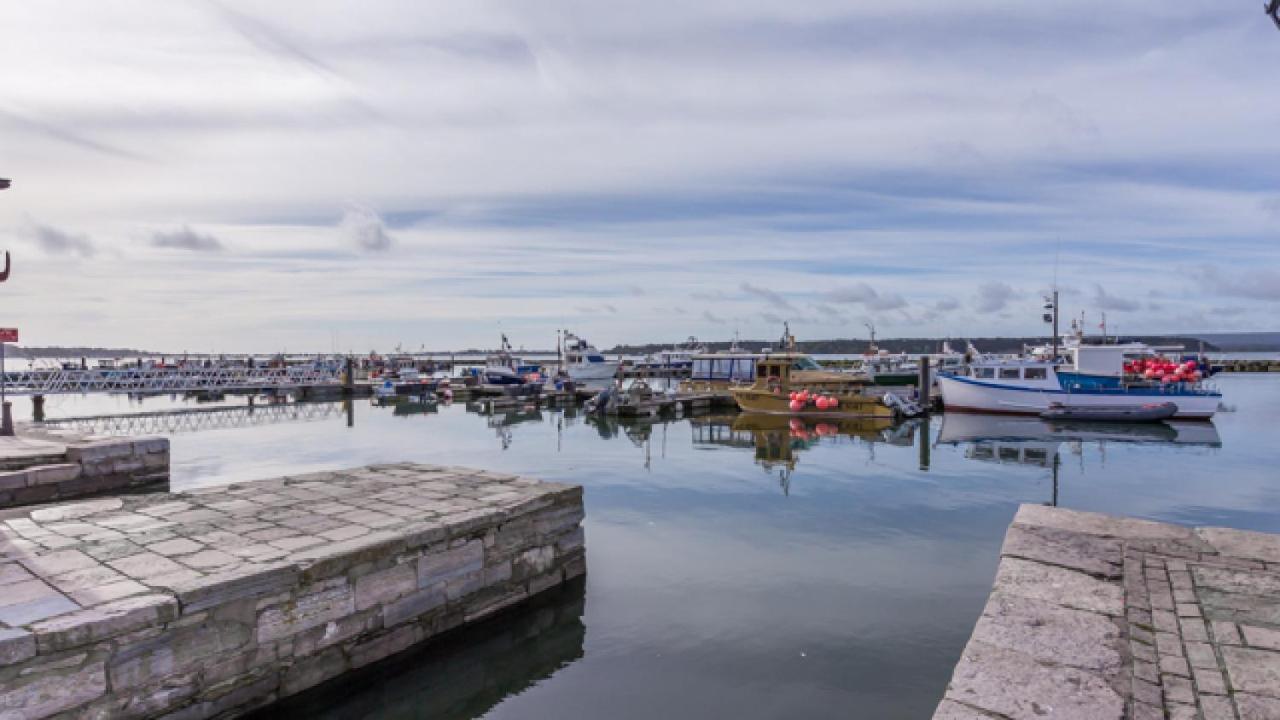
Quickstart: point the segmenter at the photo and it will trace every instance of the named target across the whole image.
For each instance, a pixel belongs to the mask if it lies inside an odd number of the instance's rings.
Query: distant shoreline
[[[1189,352],[1203,350],[1207,352],[1280,352],[1280,332],[1255,332],[1251,333],[1212,333],[1143,335],[1123,336],[1124,340],[1135,340],[1154,345],[1183,345]],[[266,357],[275,353],[245,353],[241,352],[205,353],[166,352],[128,348],[109,348],[78,346],[25,347],[18,345],[7,345],[6,354],[13,359],[100,359],[208,357],[221,355]],[[945,341],[955,350],[962,352],[970,342],[981,351],[997,353],[1019,352],[1027,345],[1047,344],[1051,339],[1046,336],[1012,337],[889,338],[876,340],[878,347],[889,352],[919,354],[939,352]],[[871,344],[864,338],[801,340],[796,345],[801,352],[822,355],[863,354]],[[644,355],[672,348],[672,343],[620,344],[604,350],[607,354]],[[410,353],[416,355],[447,356],[453,354],[470,356],[491,353],[492,349],[470,348],[462,350],[427,350]],[[756,352],[765,347],[777,347],[778,339],[748,339],[738,341],[738,346],[746,351]],[[556,349],[520,349],[513,351],[518,355],[556,355]],[[701,343],[711,351],[727,350],[733,344],[727,340]],[[332,354],[325,352],[294,352],[288,355]]]

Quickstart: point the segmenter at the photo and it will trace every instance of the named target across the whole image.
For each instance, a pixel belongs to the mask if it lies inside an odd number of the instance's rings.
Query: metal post
[[[354,395],[354,358],[349,355],[346,359],[346,374],[343,391],[348,396]]]
[[[6,391],[7,379],[7,370],[5,366],[5,343],[0,341],[0,405],[2,416],[0,420],[0,436],[15,436],[11,404],[7,399]]]
[[[930,397],[931,391],[931,384],[930,361],[929,356],[925,355],[919,359],[918,384],[918,392],[919,404],[926,412],[930,409],[931,401]]]
[[[45,421],[44,406],[45,397],[42,395],[36,395],[32,397],[33,420],[38,423]]]
[[[916,430],[916,441],[918,444],[918,463],[920,471],[928,471],[931,463],[931,446],[930,417],[925,414]]]

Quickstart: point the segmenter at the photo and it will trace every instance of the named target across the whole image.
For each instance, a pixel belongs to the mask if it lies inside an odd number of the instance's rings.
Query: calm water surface
[[[1205,423],[1147,429],[1090,426],[1053,429],[1037,420],[1015,421],[956,415],[881,432],[853,427],[796,428],[730,416],[623,425],[552,411],[484,417],[457,405],[424,414],[354,402],[349,419],[340,403],[261,411],[250,420],[240,398],[204,420],[171,435],[175,489],[398,459],[464,464],[585,485],[588,578],[532,605],[275,708],[265,716],[323,718],[928,718],[987,597],[1003,535],[1019,503],[1048,503],[1189,524],[1213,524],[1280,532],[1280,476],[1274,467],[1280,422],[1280,377],[1233,375],[1219,380],[1231,411]],[[185,407],[177,399],[150,399],[140,406],[112,397],[49,400],[49,417]]]

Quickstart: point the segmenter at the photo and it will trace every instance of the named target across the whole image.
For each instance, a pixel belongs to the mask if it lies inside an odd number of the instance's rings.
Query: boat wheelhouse
[[[621,362],[607,360],[599,350],[584,339],[566,332],[563,339],[561,362],[563,370],[576,382],[598,382],[614,380]]]

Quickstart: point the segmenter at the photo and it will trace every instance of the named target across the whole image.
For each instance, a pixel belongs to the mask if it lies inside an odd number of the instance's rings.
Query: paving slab
[[[1026,504],[1020,508],[1006,536],[992,593],[935,714],[935,720],[974,718],[1195,718],[1203,720],[1280,720],[1280,565],[1280,536],[1218,528],[1197,528]]]
[[[405,463],[245,483],[181,494],[136,495],[0,510],[0,538],[21,538],[0,545],[0,717],[40,718],[73,711],[77,717],[142,717],[181,712],[194,715],[231,713],[307,687],[400,650],[458,624],[482,618],[583,573],[582,488],[510,476]],[[182,688],[182,692],[157,693],[156,688]]]

